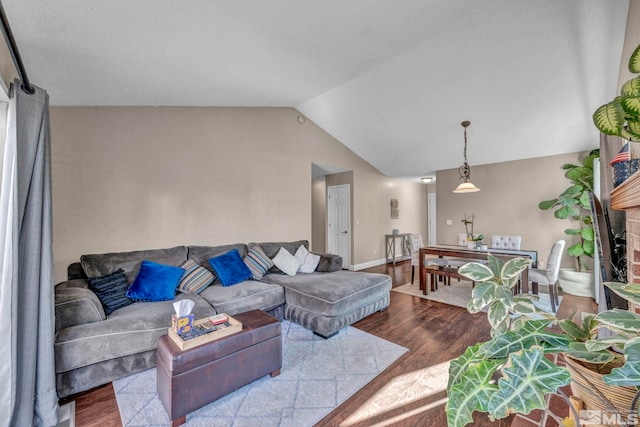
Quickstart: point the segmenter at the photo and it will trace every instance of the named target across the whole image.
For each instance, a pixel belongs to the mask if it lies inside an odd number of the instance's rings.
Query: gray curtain
[[[55,426],[57,422],[57,396],[55,387],[53,278],[52,269],[52,224],[49,111],[47,92],[36,87],[33,95],[26,94],[20,87],[20,80],[13,83],[7,121],[7,138],[5,146],[0,207],[0,260],[2,267],[0,294],[0,321],[2,325],[0,375],[7,383],[0,386],[0,412],[2,425],[21,426]]]

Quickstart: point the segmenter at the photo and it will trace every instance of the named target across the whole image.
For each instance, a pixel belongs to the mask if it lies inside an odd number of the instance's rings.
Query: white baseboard
[[[75,427],[75,400],[68,403],[59,407],[58,414],[58,423],[56,427]]]
[[[359,264],[349,266],[349,270],[353,271],[357,271],[368,268],[386,264],[387,263],[386,259],[382,258],[384,259],[379,259]]]

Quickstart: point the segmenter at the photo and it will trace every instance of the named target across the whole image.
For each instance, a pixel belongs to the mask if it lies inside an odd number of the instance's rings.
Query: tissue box
[[[194,318],[194,314],[189,314],[188,316],[178,317],[175,313],[172,316],[172,330],[178,334],[185,332],[190,331],[193,325]]]

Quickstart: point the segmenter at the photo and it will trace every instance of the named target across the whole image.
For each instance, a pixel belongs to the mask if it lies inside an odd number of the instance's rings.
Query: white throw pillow
[[[281,247],[276,256],[272,260],[275,266],[279,269],[286,274],[290,276],[295,276],[302,262],[283,247]]]
[[[298,272],[303,273],[311,273],[315,271],[320,261],[321,257],[318,255],[313,254],[309,252],[303,244],[297,250],[294,256],[303,263],[299,266]]]

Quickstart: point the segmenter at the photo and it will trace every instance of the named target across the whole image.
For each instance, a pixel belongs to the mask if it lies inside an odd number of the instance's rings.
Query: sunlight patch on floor
[[[346,427],[360,423],[408,404],[431,397],[446,390],[448,379],[449,361],[394,377],[391,381],[381,388],[369,399],[352,414],[339,425]],[[446,403],[446,398],[428,404],[422,407],[409,411],[403,418],[414,412],[418,413]],[[385,422],[378,426],[389,425]]]

